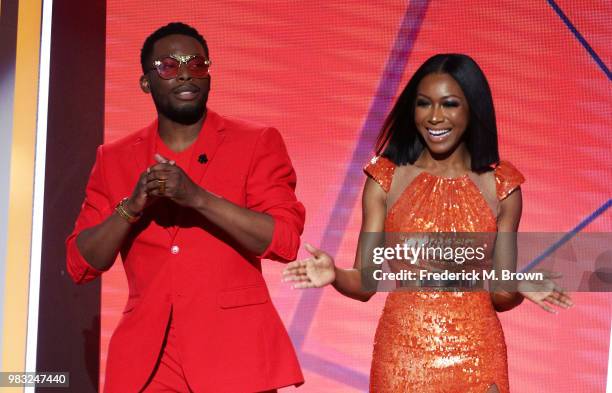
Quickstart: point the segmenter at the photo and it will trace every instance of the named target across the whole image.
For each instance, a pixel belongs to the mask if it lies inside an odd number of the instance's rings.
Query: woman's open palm
[[[287,265],[283,272],[283,281],[288,282],[293,282],[293,288],[318,288],[331,284],[335,279],[335,267],[333,258],[323,251],[316,248],[309,244],[305,244],[305,248],[312,256],[307,259],[292,262]]]
[[[543,280],[521,280],[518,285],[518,291],[526,298],[547,311],[553,313],[557,312],[551,305],[566,309],[572,306],[573,304],[569,295],[562,289],[558,286],[554,279],[562,277],[560,274],[552,272],[541,272],[545,275]]]

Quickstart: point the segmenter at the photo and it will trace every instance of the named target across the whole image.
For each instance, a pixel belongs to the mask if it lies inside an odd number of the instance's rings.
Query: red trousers
[[[190,388],[181,365],[180,355],[178,349],[176,327],[171,316],[160,358],[159,358],[152,375],[147,384],[141,393],[201,393],[195,392]],[[277,393],[276,389],[260,393]]]
[[[160,358],[157,363],[150,379],[142,393],[194,393],[190,388],[187,382],[181,363],[177,342],[176,327],[171,316]]]

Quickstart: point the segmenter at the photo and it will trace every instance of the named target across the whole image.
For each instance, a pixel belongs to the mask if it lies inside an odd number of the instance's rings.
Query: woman
[[[489,86],[479,66],[468,55],[440,54],[428,59],[416,72],[398,99],[379,135],[375,157],[365,168],[367,178],[363,193],[363,220],[355,263],[352,269],[338,269],[329,255],[309,245],[307,249],[313,257],[289,264],[283,274],[286,281],[293,281],[296,288],[320,287],[331,284],[343,295],[363,301],[368,301],[375,292],[364,290],[362,279],[362,251],[369,233],[477,232],[497,234],[490,262],[497,271],[504,269],[516,271],[516,232],[520,221],[522,204],[520,184],[525,180],[518,170],[508,162],[499,160],[495,115]],[[389,294],[376,332],[370,379],[370,391],[378,392],[509,392],[506,349],[503,333],[496,313],[517,307],[525,296],[548,311],[555,312],[548,304],[564,307],[571,306],[570,298],[547,277],[539,282],[519,282],[517,290],[442,290],[428,287],[462,283],[432,280],[414,281],[423,289],[407,291],[397,290]],[[433,262],[422,260],[416,264],[420,269],[437,270]],[[392,270],[399,266],[390,263]]]

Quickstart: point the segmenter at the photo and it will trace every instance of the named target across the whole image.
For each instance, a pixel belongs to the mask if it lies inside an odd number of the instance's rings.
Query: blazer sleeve
[[[79,214],[73,231],[66,240],[66,259],[67,271],[75,283],[79,284],[91,281],[103,273],[89,264],[80,253],[76,243],[76,238],[81,231],[85,229],[96,225],[100,223],[110,216],[114,210],[109,201],[103,170],[103,157],[102,145],[97,150],[96,161],[92,170],[90,176],[86,189],[86,195]]]
[[[274,230],[272,239],[266,250],[257,257],[286,262],[295,260],[300,244],[300,235],[302,234],[305,220],[305,208],[297,199],[295,194],[296,180],[296,175],[280,133],[275,128],[265,128],[258,137],[250,166],[246,188],[246,196],[247,208],[268,214],[274,219]]]

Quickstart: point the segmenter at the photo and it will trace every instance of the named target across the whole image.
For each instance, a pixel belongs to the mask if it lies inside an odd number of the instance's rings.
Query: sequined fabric
[[[385,192],[389,191],[394,174],[395,166],[392,162],[385,158],[379,156],[375,156],[365,168],[365,172],[374,180],[378,183]]]
[[[371,393],[428,392],[485,393],[494,383],[501,393],[509,392],[506,347],[502,328],[487,291],[459,292],[427,290],[421,291],[394,291],[388,295],[375,337],[370,379]],[[406,188],[388,212],[385,223],[385,232],[493,232],[497,230],[495,214],[488,205],[479,189],[468,175],[452,179],[440,177],[421,171]],[[496,194],[500,200],[506,197],[525,180],[510,163],[502,162],[495,169]],[[394,164],[384,158],[375,158],[364,169],[388,193],[394,171]]]
[[[496,190],[498,199],[501,200],[505,199],[518,185],[522,184],[525,180],[522,174],[510,163],[506,161],[501,161],[499,165],[495,168]]]
[[[492,306],[488,292],[424,292],[410,291],[406,292],[393,292],[389,294],[376,332],[370,379],[370,392],[377,393],[384,392],[395,393],[406,392],[431,393],[448,392],[459,393],[472,392],[485,393],[491,384],[496,384],[500,392],[508,392],[507,358],[504,338],[500,323]]]

